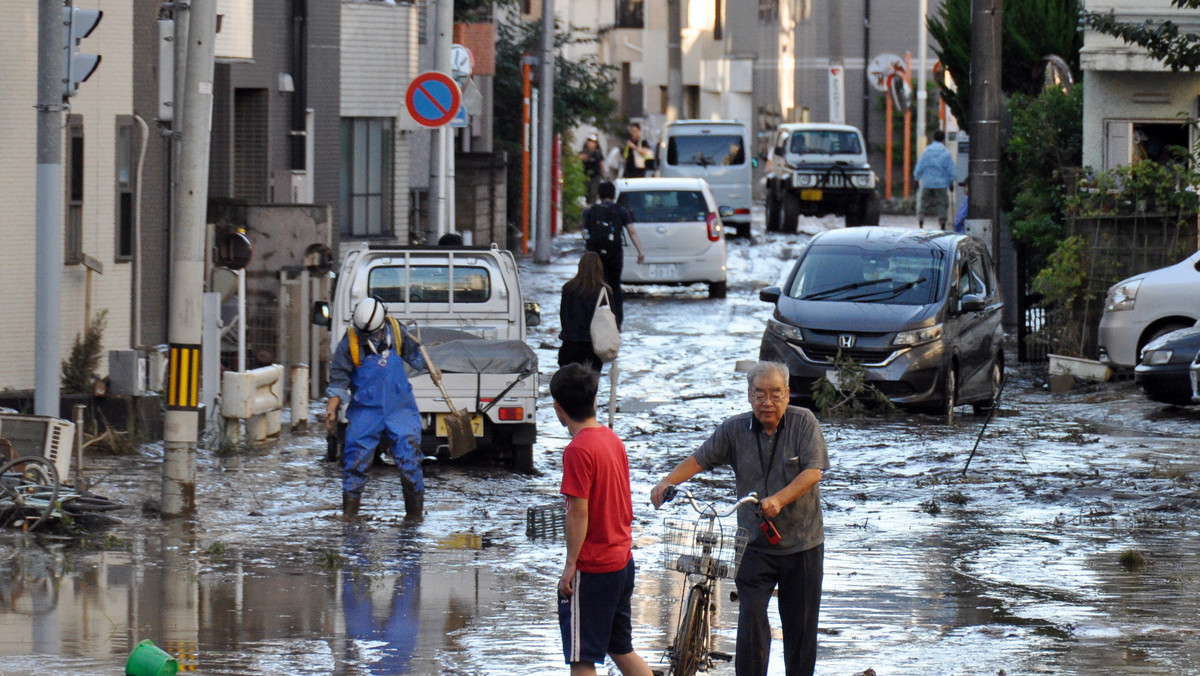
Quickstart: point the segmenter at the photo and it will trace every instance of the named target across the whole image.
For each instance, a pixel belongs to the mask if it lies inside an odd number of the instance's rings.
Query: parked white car
[[[1131,368],[1137,365],[1142,348],[1152,340],[1171,331],[1192,326],[1200,319],[1200,251],[1178,264],[1134,276],[1117,283],[1108,290],[1104,312],[1099,325],[1099,354],[1100,360],[1119,367]]]
[[[652,284],[683,285],[707,283],[710,298],[724,298],[726,294],[726,247],[722,217],[710,188],[702,178],[635,178],[616,181],[617,202],[629,209],[633,217],[633,226],[644,249],[645,261],[638,264],[636,248],[630,244],[624,245],[624,261],[621,280],[623,284]],[[732,211],[725,207],[726,216]]]

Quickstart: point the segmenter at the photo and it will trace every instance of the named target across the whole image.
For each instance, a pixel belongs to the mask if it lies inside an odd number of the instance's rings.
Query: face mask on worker
[[[355,329],[368,335],[378,330],[383,326],[387,312],[384,304],[374,298],[365,298],[356,305],[353,314],[353,322]]]

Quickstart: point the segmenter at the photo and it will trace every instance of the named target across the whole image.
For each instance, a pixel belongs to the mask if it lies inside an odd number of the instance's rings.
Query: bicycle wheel
[[[709,630],[709,594],[704,587],[697,585],[692,587],[687,598],[672,648],[672,676],[693,676],[707,660],[706,650]]]
[[[19,517],[23,519],[23,529],[34,530],[47,520],[56,507],[59,493],[59,479],[55,465],[42,457],[28,456],[14,459],[0,467],[0,525],[7,525]]]

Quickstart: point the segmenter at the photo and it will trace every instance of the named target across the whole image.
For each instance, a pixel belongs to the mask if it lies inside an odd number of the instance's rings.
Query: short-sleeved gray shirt
[[[705,471],[721,465],[730,465],[734,470],[737,495],[741,497],[755,491],[761,499],[778,492],[793,481],[804,470],[814,468],[824,470],[829,468],[826,444],[815,416],[807,409],[789,406],[774,436],[768,436],[751,412],[736,415],[723,422],[692,456]],[[778,516],[772,519],[782,538],[778,545],[770,545],[760,528],[761,521],[752,508],[742,508],[738,514],[739,525],[750,532],[749,546],[769,554],[785,555],[803,551],[824,543],[822,511],[818,486],[814,486],[810,491],[782,509]],[[776,442],[777,447],[771,464],[772,447]]]

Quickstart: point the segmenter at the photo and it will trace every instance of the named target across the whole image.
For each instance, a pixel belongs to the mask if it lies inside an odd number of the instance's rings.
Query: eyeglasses
[[[772,403],[780,403],[784,401],[788,398],[788,392],[785,390],[775,390],[768,392],[756,389],[750,393],[750,398],[753,403],[762,403],[769,401]]]

